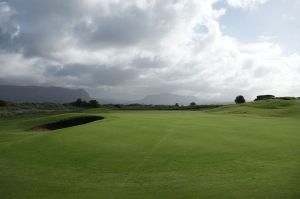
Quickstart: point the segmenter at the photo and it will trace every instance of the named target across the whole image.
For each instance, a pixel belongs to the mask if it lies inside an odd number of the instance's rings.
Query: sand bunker
[[[60,129],[84,124],[104,119],[104,117],[100,116],[77,116],[79,117],[75,117],[58,121],[56,122],[46,124],[35,127],[30,129],[32,131],[48,131]]]

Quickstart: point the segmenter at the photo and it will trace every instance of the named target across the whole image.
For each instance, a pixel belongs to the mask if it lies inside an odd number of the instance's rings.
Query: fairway
[[[188,198],[241,199],[245,198],[262,199],[295,199],[300,198],[300,126],[299,117],[266,117],[255,115],[237,115],[196,111],[111,111],[103,112],[95,110],[93,114],[106,117],[105,119],[87,124],[48,132],[31,132],[26,130],[44,123],[83,114],[67,113],[69,114],[36,116],[1,119],[0,124],[0,199],[17,199],[28,198],[32,199],[77,198],[99,198],[108,199],[117,198],[127,199]]]

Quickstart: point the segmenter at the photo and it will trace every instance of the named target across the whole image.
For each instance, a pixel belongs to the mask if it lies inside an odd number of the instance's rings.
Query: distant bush
[[[79,107],[83,106],[83,102],[80,98],[75,101],[76,102],[70,103],[73,105]]]
[[[99,104],[97,100],[90,100],[89,102],[89,106],[92,108],[96,108],[99,107]]]
[[[2,100],[0,100],[0,106],[6,106],[7,104],[7,102]]]
[[[273,95],[261,95],[257,96],[257,98],[253,101],[265,100],[269,99],[273,99],[276,97]]]
[[[294,97],[276,97],[275,99],[289,100],[294,100],[298,98]]]
[[[117,108],[121,108],[121,105],[117,104],[113,105]]]
[[[241,104],[246,102],[243,96],[241,95],[237,96],[235,99],[235,103],[237,104]]]
[[[191,102],[190,105],[191,106],[196,106],[196,103],[195,102]]]
[[[79,98],[80,99],[78,99],[74,102],[69,103],[70,105],[83,108],[98,108],[99,106],[99,104],[97,100],[91,100],[88,102],[85,101]]]
[[[128,104],[128,106],[143,106],[141,104],[135,103],[133,104]]]
[[[148,105],[142,104],[104,104],[106,105],[101,105],[102,108],[116,110],[116,109],[119,110],[194,110],[209,109],[216,108],[221,106],[223,105],[196,105],[192,106],[188,105],[186,106],[182,105],[177,107],[178,106],[172,105],[156,105],[146,104]]]

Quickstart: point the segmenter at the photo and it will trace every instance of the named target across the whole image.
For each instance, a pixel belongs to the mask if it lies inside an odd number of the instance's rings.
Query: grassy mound
[[[300,118],[300,100],[289,100],[275,99],[272,99],[268,100],[264,100],[252,102],[244,103],[246,104],[233,105],[229,105],[209,110],[206,111],[212,113],[234,114],[254,115],[261,116],[274,117],[272,116],[279,117],[295,117],[299,116]]]

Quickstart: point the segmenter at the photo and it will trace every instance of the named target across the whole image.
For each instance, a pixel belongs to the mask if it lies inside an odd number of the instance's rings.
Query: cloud
[[[213,0],[200,1],[196,0],[168,0],[164,1],[154,0],[133,0],[129,1],[111,0],[63,1],[55,0],[51,1],[29,0],[25,1],[12,0],[0,2],[0,84],[36,84],[86,88],[94,96],[132,99],[141,97],[145,95],[163,92],[191,95],[222,101],[230,101],[238,94],[242,94],[251,99],[257,94],[266,92],[281,95],[292,95],[296,92],[300,92],[295,83],[300,77],[299,54],[286,55],[278,44],[266,39],[246,43],[223,33],[219,19],[227,13],[226,8],[214,8],[215,3],[221,1]],[[239,8],[249,8],[256,7],[266,2],[266,0],[227,0],[228,5]]]
[[[15,15],[15,11],[5,2],[0,2],[0,48],[6,49],[9,48],[13,47],[12,44],[14,40],[15,39],[19,36],[20,28],[17,24],[11,21],[12,17]]]
[[[227,0],[227,1],[229,5],[234,7],[249,8],[254,8],[263,4],[264,4],[270,0]]]
[[[73,84],[78,85],[87,86],[91,86],[99,84],[105,86],[111,86],[123,84],[123,85],[130,80],[137,78],[136,70],[132,69],[126,69],[118,67],[113,66],[97,65],[90,65],[74,64],[69,65],[59,66],[53,66],[49,68],[45,75],[50,75],[54,78],[67,77],[73,79]]]

